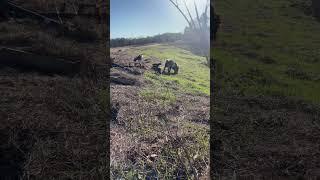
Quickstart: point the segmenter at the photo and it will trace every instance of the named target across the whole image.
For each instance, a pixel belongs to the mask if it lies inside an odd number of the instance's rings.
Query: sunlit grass
[[[208,96],[210,93],[210,71],[209,67],[205,65],[206,61],[205,58],[194,55],[187,51],[171,46],[159,45],[142,46],[131,48],[128,53],[134,55],[141,53],[147,58],[160,59],[162,63],[162,69],[166,59],[173,59],[179,66],[179,73],[174,75],[157,74],[151,70],[145,71],[143,76],[146,82],[139,92],[139,98],[149,103],[143,104],[146,106],[142,114],[146,115],[128,122],[131,132],[134,132],[134,138],[139,140],[144,143],[149,139],[159,138],[158,143],[161,145],[158,152],[154,152],[156,155],[156,161],[151,162],[139,156],[133,165],[128,163],[126,168],[113,166],[112,171],[115,177],[123,177],[126,179],[145,179],[155,174],[159,179],[176,179],[178,171],[185,179],[195,179],[195,169],[199,172],[204,173],[209,165],[209,126],[205,124],[189,121],[184,114],[180,114],[179,110],[175,111],[173,108],[190,106],[189,102],[182,102],[190,95]],[[156,106],[158,110],[169,114],[154,112],[147,107],[151,105]],[[172,111],[166,111],[166,109],[173,109]]]
[[[163,69],[165,61],[165,59],[172,59],[178,64],[179,68],[179,73],[175,75],[157,75],[152,72],[145,73],[145,77],[152,82],[159,85],[170,87],[174,90],[181,92],[184,92],[210,95],[210,69],[205,65],[206,61],[204,57],[200,57],[182,49],[177,48],[172,46],[160,45],[154,45],[152,46],[145,46],[139,49],[140,53],[144,54],[148,57],[156,57],[162,60],[162,64],[161,68]]]
[[[140,95],[141,95],[145,98],[144,99],[148,101],[159,100],[165,104],[175,103],[174,102],[176,101],[176,97],[174,93],[173,94],[170,90],[162,89],[149,88],[141,90]]]

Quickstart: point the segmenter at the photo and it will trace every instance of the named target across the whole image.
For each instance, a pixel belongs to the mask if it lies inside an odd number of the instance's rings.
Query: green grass
[[[178,48],[172,46],[162,45],[153,45],[151,46],[145,46],[138,49],[139,52],[144,54],[148,57],[156,57],[162,60],[162,64],[161,69],[164,67],[165,59],[173,59],[179,66],[179,73],[176,75],[157,75],[153,72],[149,72],[145,73],[145,78],[153,83],[156,87],[168,88],[175,92],[184,92],[196,94],[203,94],[210,95],[210,72],[208,66],[205,65],[205,58],[193,54],[188,51]]]
[[[154,152],[157,156],[156,161],[152,162],[148,161],[141,156],[137,156],[135,164],[126,164],[127,168],[121,167],[112,167],[112,171],[115,177],[122,177],[126,179],[145,179],[150,176],[152,170],[161,179],[173,179],[177,178],[178,171],[180,171],[180,176],[184,176],[184,179],[195,179],[195,168],[198,173],[203,174],[208,166],[209,158],[209,127],[206,125],[185,120],[183,116],[177,115],[174,118],[169,115],[153,117],[153,112],[145,108],[144,113],[146,117],[142,116],[127,123],[128,123],[134,139],[146,143],[148,139],[159,139],[156,144],[160,145],[159,151]],[[140,91],[139,95],[145,100],[154,105],[158,105],[158,109],[172,108],[179,104],[176,99],[187,94],[198,95],[210,95],[210,74],[209,67],[205,65],[205,58],[194,55],[187,51],[174,47],[166,45],[154,45],[150,46],[142,46],[135,49],[131,49],[129,53],[134,54],[142,53],[148,57],[155,57],[161,59],[163,65],[167,58],[174,59],[180,67],[178,75],[158,75],[151,71],[144,72],[144,77],[148,82]],[[173,128],[178,126],[178,131]],[[183,106],[188,106],[188,104],[183,104]]]
[[[217,14],[220,14],[223,22],[216,48],[212,50],[215,57],[223,68],[220,78],[221,85],[224,90],[231,89],[238,90],[247,95],[255,95],[259,94],[268,95],[280,95],[303,99],[309,102],[320,103],[320,85],[319,81],[320,73],[320,53],[319,49],[320,39],[320,23],[316,21],[313,17],[305,15],[302,10],[290,6],[294,0],[273,0],[269,1],[257,0],[243,0],[239,1],[225,0],[221,0],[216,3]],[[301,74],[305,77],[293,76],[286,72],[294,67],[294,74]],[[293,2],[303,2],[300,0],[296,0]]]
[[[176,101],[176,97],[174,93],[173,93],[168,89],[165,90],[161,89],[160,90],[155,88],[145,88],[139,93],[148,101],[152,101],[156,99],[163,103],[163,105],[174,103]]]
[[[183,135],[176,136],[175,133],[169,132],[167,123],[160,125],[159,122],[151,121],[152,122],[139,124],[139,136],[145,137],[157,137],[156,133],[154,129],[169,135],[164,135],[170,140],[161,146],[161,151],[158,155],[157,161],[153,162],[149,162],[144,159],[139,159],[133,167],[124,170],[122,167],[111,167],[113,174],[115,174],[119,177],[123,177],[126,179],[145,179],[148,177],[153,169],[156,175],[161,179],[175,179],[177,176],[177,170],[184,172],[185,179],[195,179],[193,169],[204,171],[204,168],[208,166],[209,158],[208,154],[209,150],[209,127],[194,123],[184,122],[180,124],[180,130]],[[188,133],[192,132],[192,134]],[[169,143],[174,142],[176,143]]]

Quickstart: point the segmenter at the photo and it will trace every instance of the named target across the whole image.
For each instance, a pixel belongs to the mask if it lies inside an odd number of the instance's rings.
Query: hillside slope
[[[310,176],[316,174],[319,170],[319,152],[320,118],[319,114],[320,94],[320,54],[319,50],[320,44],[320,23],[305,11],[305,2],[297,0],[275,0],[267,1],[259,0],[223,1],[217,0],[216,5],[216,11],[221,16],[222,24],[213,53],[218,63],[217,88],[217,98],[215,104],[215,121],[218,125],[213,126],[217,140],[222,142],[224,149],[224,155],[217,169],[216,174],[232,175],[234,172],[238,175],[293,176]]]
[[[111,175],[112,179],[120,178],[131,179],[138,177],[144,179],[155,178],[166,179],[185,178],[193,179],[198,176],[207,177],[209,158],[209,73],[209,69],[205,64],[205,59],[189,52],[175,47],[162,44],[154,44],[154,45],[114,48],[111,49],[111,56],[114,60],[115,67],[111,69],[111,99],[113,119],[111,123]],[[163,66],[166,58],[173,58],[180,66],[178,75],[156,74],[151,68],[151,64],[162,62]],[[129,66],[129,64],[133,62],[133,58],[142,52],[145,57],[144,68]]]
[[[312,16],[308,16],[304,14],[303,10],[296,6],[294,1],[287,0],[273,1],[261,1],[241,0],[243,1],[233,2],[229,1],[217,2],[217,12],[222,15],[223,21],[222,27],[214,53],[217,59],[223,63],[225,75],[221,80],[225,82],[223,86],[227,88],[235,88],[243,91],[244,94],[281,95],[286,96],[298,97],[310,102],[319,103],[320,79],[320,54],[319,50],[320,40],[320,23],[315,20]],[[226,82],[226,78],[231,78],[232,80]],[[236,84],[241,81],[245,82]]]

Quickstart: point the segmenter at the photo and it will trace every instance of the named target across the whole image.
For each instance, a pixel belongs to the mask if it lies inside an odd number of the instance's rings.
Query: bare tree
[[[194,6],[196,14],[196,18],[192,16],[189,8],[187,5],[186,0],[183,0],[184,5],[186,9],[186,13],[182,10],[180,5],[177,0],[169,0],[177,9],[188,23],[188,27],[186,28],[185,35],[187,40],[192,46],[197,47],[201,54],[207,58],[207,62],[209,66],[210,59],[209,57],[210,45],[210,29],[208,25],[209,18],[208,15],[208,8],[210,8],[210,1],[208,0],[204,10],[202,14],[200,16],[199,11],[196,2],[194,2]]]

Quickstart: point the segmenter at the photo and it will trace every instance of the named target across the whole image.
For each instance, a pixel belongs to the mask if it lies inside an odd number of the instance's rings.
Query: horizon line
[[[183,32],[163,32],[165,33],[160,33],[152,35],[141,36],[137,36],[125,37],[124,36],[120,37],[111,38],[111,32],[110,35],[110,40],[115,39],[125,38],[126,39],[137,39],[142,38],[153,37],[158,35],[169,34],[183,34]]]

